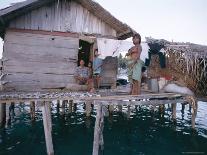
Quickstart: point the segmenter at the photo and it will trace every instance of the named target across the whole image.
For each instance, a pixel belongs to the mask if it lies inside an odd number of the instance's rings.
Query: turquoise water
[[[144,106],[135,108],[133,106],[129,118],[127,118],[127,107],[123,107],[123,113],[116,112],[111,116],[105,117],[104,130],[104,155],[168,155],[191,154],[207,154],[207,103],[199,102],[198,112],[196,120],[196,130],[191,130],[191,115],[188,105],[182,113],[181,110],[181,105],[178,103],[177,110],[177,121],[175,122],[171,120],[171,112],[167,105],[164,113],[160,112],[159,109],[152,111],[150,107]],[[93,129],[95,121],[95,109],[90,118],[86,118],[84,113],[83,104],[78,104],[76,113],[62,115],[57,113],[55,108],[52,109],[52,118],[53,126],[52,124],[53,132],[52,130],[55,154],[60,155],[92,155],[93,137]],[[32,123],[28,112],[30,107],[26,106],[21,106],[19,105],[15,107],[16,115],[12,120],[11,125],[5,128],[0,130],[0,155],[42,155],[46,154],[44,131],[42,122],[41,112],[39,108],[36,114],[36,121]]]

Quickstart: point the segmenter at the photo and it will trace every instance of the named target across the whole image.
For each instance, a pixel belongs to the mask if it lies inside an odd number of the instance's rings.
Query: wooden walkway
[[[63,110],[64,112],[65,104],[66,103],[72,104],[74,102],[85,102],[86,106],[86,116],[90,116],[91,110],[91,104],[95,104],[98,108],[97,111],[95,127],[94,132],[93,155],[98,155],[103,148],[104,143],[103,140],[103,133],[102,133],[104,126],[104,107],[107,107],[110,112],[114,112],[114,107],[117,106],[121,109],[123,105],[127,105],[130,111],[130,106],[149,105],[156,106],[160,105],[171,104],[172,110],[172,118],[176,120],[176,104],[179,103],[185,103],[185,104],[189,103],[192,107],[192,127],[195,128],[195,120],[197,108],[197,105],[193,98],[191,97],[179,94],[171,93],[153,94],[151,93],[139,95],[117,95],[113,93],[108,92],[105,96],[98,94],[83,93],[59,92],[32,92],[28,93],[20,92],[13,93],[0,93],[0,124],[4,123],[6,115],[5,105],[8,104],[13,105],[16,103],[25,102],[29,102],[30,104],[31,115],[31,119],[35,119],[35,103],[41,104],[45,137],[46,144],[47,150],[48,155],[53,155],[54,153],[52,137],[52,130],[51,107],[51,103],[56,100],[59,107],[61,101]]]

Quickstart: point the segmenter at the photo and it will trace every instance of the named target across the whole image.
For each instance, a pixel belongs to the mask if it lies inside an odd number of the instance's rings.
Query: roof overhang
[[[116,18],[109,12],[102,7],[101,5],[96,2],[92,0],[76,0],[76,2],[77,2],[87,9],[93,14],[100,19],[106,23],[111,27],[116,30],[117,34],[117,39],[123,40],[128,38],[132,36],[134,33],[138,33],[135,31],[126,24],[122,22]],[[0,36],[3,37],[5,30],[8,26],[9,21],[13,20],[13,19],[26,13],[30,11],[43,6],[54,2],[58,0],[27,0],[13,5],[4,9],[0,10]]]

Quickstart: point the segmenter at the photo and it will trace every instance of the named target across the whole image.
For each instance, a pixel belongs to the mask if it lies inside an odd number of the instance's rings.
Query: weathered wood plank
[[[49,82],[54,83],[58,82],[69,83],[74,79],[73,75],[63,75],[59,74],[61,75],[55,74],[43,74],[39,73],[41,74],[36,73],[32,74],[16,73],[17,74],[13,73],[12,75],[6,75],[5,77],[5,81],[18,82],[33,82],[31,81],[36,82]]]
[[[100,34],[105,35],[116,36],[116,31],[106,23],[102,20],[101,20],[88,10],[81,5],[74,1],[59,1],[59,7],[57,7],[57,2],[51,5],[39,8],[28,13],[11,21],[10,26],[10,28],[18,28],[31,29],[38,30],[57,31],[68,32],[66,31],[74,32],[78,32],[92,34]]]
[[[71,62],[64,63],[64,62],[53,63],[35,62],[28,62],[7,60],[9,61],[5,62],[4,67],[3,69],[5,74],[10,74],[23,73],[27,74],[31,73],[38,74],[42,73],[43,74],[68,75],[74,75],[76,67],[77,67],[77,63]]]
[[[44,47],[48,47],[52,46],[58,48],[63,48],[78,49],[79,45],[79,43],[78,38],[65,37],[57,36],[46,35],[36,34],[25,33],[13,32],[8,31],[6,32],[5,41],[6,43],[10,43],[23,45],[27,44],[25,45],[35,46],[40,47],[38,46]]]
[[[47,47],[41,46],[37,47],[35,46],[24,44],[18,44],[5,42],[4,47],[5,48],[4,57],[15,58],[24,57],[22,58],[27,58],[30,60],[36,61],[40,59],[40,60],[44,58],[45,60],[55,58],[58,60],[61,59],[61,62],[63,58],[65,59],[74,58],[72,59],[77,59],[78,57],[78,48],[73,48],[75,49],[69,48],[55,47],[51,44],[52,45]],[[69,41],[68,44],[70,44]]]

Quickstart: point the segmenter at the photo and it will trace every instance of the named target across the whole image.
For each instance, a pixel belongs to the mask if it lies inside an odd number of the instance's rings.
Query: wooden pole
[[[62,109],[62,115],[66,114],[65,113],[65,100],[62,101],[61,99],[61,101],[62,105],[61,103]]]
[[[11,103],[7,102],[6,105],[6,127],[10,126],[11,125],[11,121],[10,110]]]
[[[73,112],[76,112],[77,108],[77,103],[73,103]]]
[[[128,105],[127,108],[127,119],[130,119],[130,111],[131,113],[130,105]]]
[[[184,113],[185,108],[185,104],[183,102],[181,111]]]
[[[73,100],[69,100],[69,105],[68,112],[71,113],[72,113]]]
[[[109,106],[109,114],[112,114],[114,111],[114,106],[115,105],[111,104]]]
[[[176,109],[177,103],[172,103],[172,119],[175,120],[176,120]]]
[[[6,123],[6,103],[0,103],[0,127],[4,127]]]
[[[196,116],[194,111],[193,109],[191,121],[192,127],[194,130],[195,126],[195,120]]]
[[[57,113],[59,113],[60,107],[60,100],[57,100]]]
[[[86,117],[90,117],[91,111],[91,102],[89,101],[87,101],[85,102],[86,106]]]
[[[118,105],[118,111],[121,112],[122,112],[122,105]]]
[[[31,120],[34,121],[35,119],[35,101],[30,101],[30,112]]]
[[[43,102],[42,105],[42,109],[43,121],[44,129],[45,137],[47,152],[48,155],[54,155],[53,145],[52,138],[52,123],[51,118],[50,107],[50,103],[46,102]]]
[[[192,128],[195,129],[195,120],[197,115],[198,105],[196,101],[194,105],[193,104],[192,113],[192,119],[191,117]]]
[[[102,147],[104,146],[103,135],[104,119],[104,116],[103,107],[100,103],[98,106],[97,112],[95,125],[94,132],[93,150],[93,155],[99,155],[101,151],[103,151],[104,148]]]

